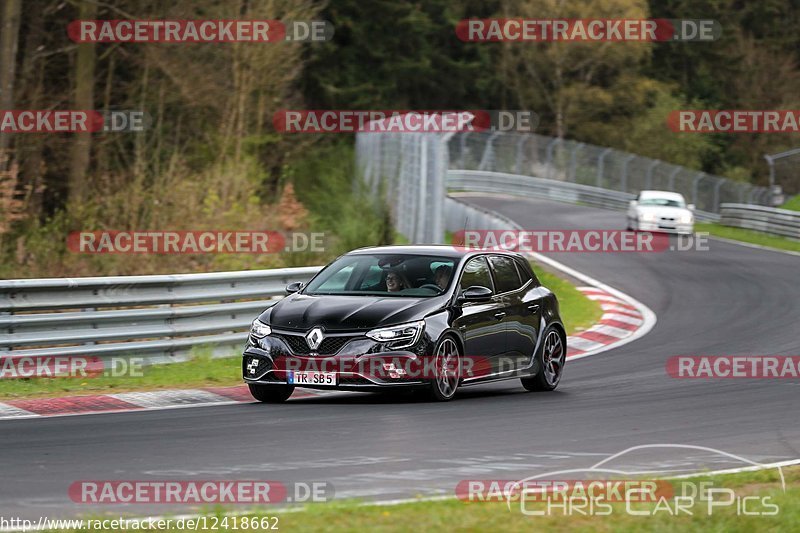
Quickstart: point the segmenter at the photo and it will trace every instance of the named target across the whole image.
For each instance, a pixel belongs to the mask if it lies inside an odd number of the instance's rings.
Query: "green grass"
[[[640,531],[726,531],[748,533],[755,531],[796,531],[800,520],[800,467],[784,468],[787,484],[786,493],[781,490],[777,470],[772,469],[755,472],[691,479],[694,483],[713,481],[715,487],[733,489],[737,497],[756,497],[749,504],[749,510],[764,509],[762,498],[770,498],[769,503],[777,505],[779,509],[775,516],[738,516],[735,507],[717,508],[709,515],[705,501],[687,508],[692,514],[670,515],[663,505],[654,516],[633,516],[627,513],[624,504],[615,504],[609,516],[564,516],[563,511],[546,516],[529,516],[522,513],[519,504],[512,503],[510,511],[505,503],[466,503],[455,499],[435,502],[422,501],[390,506],[364,505],[357,502],[341,502],[312,504],[296,512],[287,512],[272,508],[253,509],[244,514],[253,517],[278,517],[278,527],[283,531],[373,531],[384,532],[407,531],[462,531],[466,532],[499,531],[587,531],[631,532]],[[637,504],[634,509],[654,512],[655,504]],[[225,508],[205,513],[209,516],[225,516]],[[542,504],[530,504],[529,510],[543,509]],[[226,512],[237,512],[232,507]],[[673,510],[674,503],[667,499]]]
[[[795,240],[751,230],[726,226],[714,223],[695,223],[695,232],[699,233],[706,232],[713,236],[784,250],[800,252],[800,241]]]
[[[558,299],[560,306],[561,315],[566,327],[568,335],[583,331],[599,321],[602,314],[601,305],[596,301],[589,299],[569,282],[562,278],[548,272],[543,271],[535,265],[532,265],[541,283],[555,293]]]
[[[237,385],[242,383],[241,376],[240,357],[210,359],[206,356],[199,356],[188,362],[143,367],[140,375],[134,376],[71,378],[0,379],[0,399],[9,399],[117,393],[131,391]],[[537,268],[536,273],[542,283],[557,294],[559,301],[561,314],[569,335],[584,330],[599,321],[602,312],[599,304],[585,296],[566,280]]]
[[[0,398],[5,400],[18,398],[51,397],[79,394],[83,395],[116,393],[130,391],[200,387],[205,386],[227,386],[241,384],[241,359],[236,357],[211,359],[207,357],[198,357],[188,362],[147,366],[141,369],[140,375],[131,375],[111,377],[102,376],[81,378],[64,377],[60,378],[6,379],[0,380]]]
[[[779,207],[782,209],[784,209],[796,211],[800,211],[800,194],[791,198]]]

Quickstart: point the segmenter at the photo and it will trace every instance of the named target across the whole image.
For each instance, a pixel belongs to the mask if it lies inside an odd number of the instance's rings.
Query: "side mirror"
[[[288,294],[292,294],[297,292],[303,288],[305,284],[306,283],[300,282],[294,282],[292,283],[287,285],[285,289],[286,293]]]
[[[688,204],[688,206],[687,206],[689,210],[694,211],[696,208],[697,207],[693,204]]]
[[[470,286],[462,292],[459,298],[460,300],[465,301],[476,302],[489,300],[493,294],[492,290],[483,286]]]

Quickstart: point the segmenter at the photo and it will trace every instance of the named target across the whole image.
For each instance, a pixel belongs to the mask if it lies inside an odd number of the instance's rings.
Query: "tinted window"
[[[431,297],[440,295],[444,292],[434,281],[435,269],[449,268],[451,272],[456,261],[446,257],[409,254],[372,254],[358,253],[341,257],[328,266],[317,276],[313,279],[303,291],[304,294],[337,294],[359,296]],[[391,284],[386,283],[391,276]]]
[[[521,281],[523,285],[527,283],[532,278],[524,264],[523,265],[521,261],[517,261],[516,264],[517,268]]]
[[[493,286],[487,262],[484,257],[478,257],[469,261],[465,266],[460,285],[460,291],[472,286],[483,286],[492,290]]]
[[[522,285],[515,265],[513,259],[508,257],[496,256],[492,256],[490,260],[495,276],[497,292],[501,293],[517,289]]]

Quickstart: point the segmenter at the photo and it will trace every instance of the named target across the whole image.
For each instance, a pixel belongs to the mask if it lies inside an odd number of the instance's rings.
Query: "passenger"
[[[446,289],[449,283],[452,272],[452,268],[448,265],[440,265],[435,271],[435,282],[438,287],[443,291]]]

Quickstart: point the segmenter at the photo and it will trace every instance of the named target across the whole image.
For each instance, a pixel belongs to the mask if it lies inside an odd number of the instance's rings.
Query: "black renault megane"
[[[298,282],[287,285],[288,296],[263,312],[253,323],[242,361],[243,376],[254,398],[265,403],[286,401],[296,387],[365,391],[410,388],[437,401],[451,400],[459,387],[494,381],[519,378],[527,391],[554,391],[562,376],[566,355],[566,336],[555,294],[540,284],[528,262],[520,255],[506,252],[462,249],[446,246],[388,246],[359,249],[335,259],[306,284]]]

